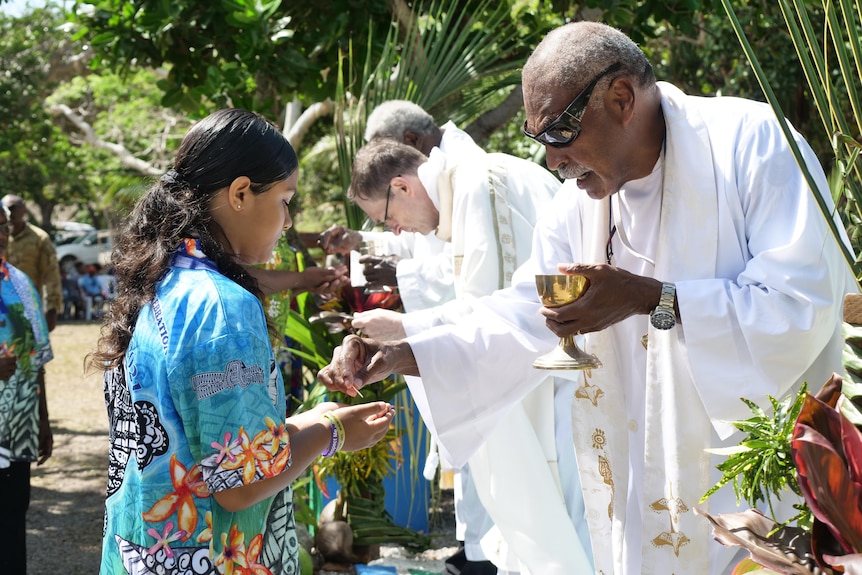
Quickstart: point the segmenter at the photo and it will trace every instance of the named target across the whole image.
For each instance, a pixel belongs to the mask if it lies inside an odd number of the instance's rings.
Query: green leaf
[[[708,452],[727,455],[727,459],[716,466],[722,475],[719,481],[702,496],[701,503],[726,484],[732,484],[738,502],[743,499],[755,508],[759,502],[766,502],[772,510],[772,499],[780,499],[781,492],[788,488],[798,493],[795,470],[791,465],[790,448],[791,430],[807,393],[807,386],[803,385],[798,393],[792,393],[779,401],[768,395],[767,399],[772,407],[772,415],[768,414],[755,403],[745,398],[741,399],[755,415],[744,421],[733,422],[734,426],[747,434],[736,446],[710,450]]]
[[[90,39],[90,43],[94,45],[106,44],[112,41],[116,38],[115,34],[108,32],[104,32],[97,35]]]

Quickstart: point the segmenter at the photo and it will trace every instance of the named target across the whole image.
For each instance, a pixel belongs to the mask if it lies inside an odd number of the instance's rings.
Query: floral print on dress
[[[236,438],[232,439],[232,433],[226,432],[224,436],[224,445],[212,441],[211,446],[217,451],[202,460],[203,477],[212,491],[249,484],[261,479],[273,477],[282,472],[291,463],[291,454],[289,440],[283,423],[276,425],[274,421],[267,417],[266,422],[268,430],[258,432],[253,439],[249,437],[244,427],[240,428]]]
[[[262,306],[254,296],[217,272],[210,260],[195,257],[195,245],[184,243],[178,254],[196,264],[173,266],[157,287],[154,303],[141,311],[122,367],[105,373],[105,395],[110,417],[111,456],[101,575],[119,575],[161,573],[168,575],[299,575],[298,550],[290,488],[248,508],[232,513],[220,507],[213,493],[273,477],[291,465],[290,437],[285,426],[286,408],[282,377],[275,363]]]

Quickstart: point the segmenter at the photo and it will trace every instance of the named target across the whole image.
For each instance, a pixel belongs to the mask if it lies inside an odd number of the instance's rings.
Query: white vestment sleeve
[[[792,155],[784,137],[774,123],[752,118],[738,134],[710,134],[716,140],[727,136],[728,142],[713,141],[714,149],[728,150],[726,161],[736,167],[731,181],[739,187],[719,190],[719,225],[719,244],[716,279],[676,281],[682,328],[694,383],[717,432],[724,439],[735,429],[723,422],[748,418],[751,411],[739,398],[747,398],[764,406],[767,394],[779,399],[799,382],[841,369],[840,345],[825,345],[841,338],[843,294],[857,291],[856,283]],[[810,169],[828,198],[828,186],[815,156],[806,143],[799,139]],[[826,380],[807,381],[815,392]],[[716,170],[731,168],[716,165]]]
[[[409,312],[434,307],[451,300],[455,297],[451,263],[451,255],[447,251],[436,255],[400,260],[397,265],[396,273],[400,295],[405,311]]]
[[[553,348],[559,341],[546,326],[540,311],[534,276],[538,273],[556,272],[556,263],[572,261],[572,257],[564,224],[561,236],[546,219],[550,215],[564,219],[575,212],[561,206],[573,199],[558,195],[536,225],[532,258],[515,272],[511,287],[473,301],[473,312],[454,325],[445,325],[424,331],[408,338],[424,383],[423,389],[411,389],[425,421],[439,439],[441,452],[456,467],[464,463],[494,428],[499,418],[543,380],[549,374],[531,367],[535,358]],[[476,381],[488,381],[493,385],[466,385]],[[537,254],[537,247],[546,253]]]

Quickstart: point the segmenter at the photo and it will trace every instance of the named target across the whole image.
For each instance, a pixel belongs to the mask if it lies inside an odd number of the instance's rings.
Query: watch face
[[[676,322],[673,312],[665,310],[657,309],[651,315],[651,323],[656,329],[665,330],[673,328]]]

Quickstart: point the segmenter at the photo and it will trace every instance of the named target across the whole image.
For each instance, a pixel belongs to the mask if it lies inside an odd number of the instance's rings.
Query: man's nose
[[[566,163],[566,157],[565,148],[561,148],[545,145],[546,155],[546,164],[549,169],[553,171],[558,170],[560,166]]]

